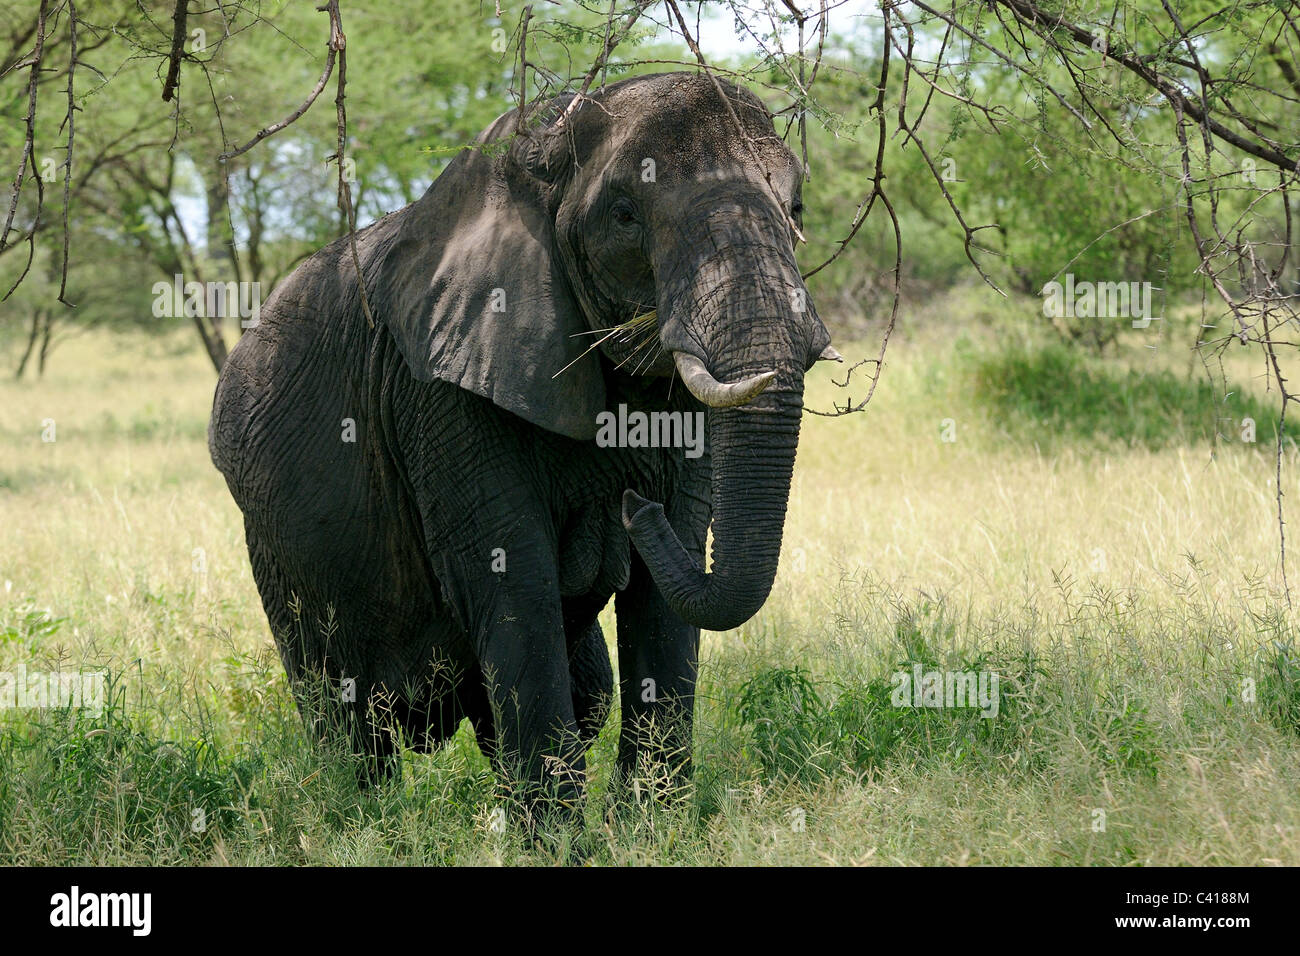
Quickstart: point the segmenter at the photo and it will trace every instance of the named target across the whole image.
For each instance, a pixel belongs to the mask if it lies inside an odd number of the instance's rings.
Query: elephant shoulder
[[[353,257],[353,239],[346,235],[339,237],[312,254],[276,285],[264,304],[259,329],[268,328],[272,334],[286,332],[293,326],[323,327],[365,321],[356,265],[359,259],[362,275],[372,276],[377,262],[386,255],[394,242],[402,222],[412,214],[415,204],[411,204],[357,231],[355,235],[356,261]],[[377,293],[372,279],[367,286],[367,305],[375,312]]]

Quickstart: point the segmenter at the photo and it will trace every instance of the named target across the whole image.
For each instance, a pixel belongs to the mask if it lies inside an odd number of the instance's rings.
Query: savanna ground
[[[891,346],[881,387],[866,413],[834,421],[806,415],[779,578],[765,610],[738,631],[704,635],[693,789],[684,804],[606,816],[605,790],[617,741],[617,709],[592,753],[588,820],[599,864],[1300,864],[1300,663],[1278,573],[1272,411],[1257,364],[1229,363],[1233,394],[1223,401],[1187,348],[1194,333],[1170,322],[1125,334],[1118,352],[1097,358],[1052,342],[1034,318],[1036,305],[969,292],[923,306]],[[0,712],[0,864],[410,864],[551,863],[550,852],[493,827],[497,788],[467,726],[436,756],[405,756],[400,783],[359,794],[348,761],[309,743],[287,689],[249,571],[239,514],[207,456],[205,432],[214,377],[184,327],[164,339],[90,333],[62,344],[41,382],[0,382],[0,670],[106,669],[110,702],[99,716],[68,710]],[[893,707],[891,674],[920,662],[926,669],[994,671],[1001,679],[1000,714]],[[843,369],[822,365],[810,375],[809,405],[827,410]],[[876,353],[870,342],[837,345],[851,359]],[[1283,480],[1294,490],[1297,463],[1288,444]],[[1258,443],[1240,442],[1244,417],[1257,421]],[[41,442],[43,420],[55,420],[56,442]]]

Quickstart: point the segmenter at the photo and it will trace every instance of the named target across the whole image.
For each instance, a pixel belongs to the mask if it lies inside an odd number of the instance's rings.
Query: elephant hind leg
[[[316,596],[287,573],[273,552],[246,522],[246,535],[252,571],[296,703],[311,738],[327,748],[352,754],[357,760],[356,777],[362,788],[379,784],[392,777],[398,769],[397,742],[391,726],[383,720],[383,695],[377,692],[373,682],[358,672],[362,669],[331,657],[314,619],[326,602],[316,600]]]
[[[613,672],[605,639],[598,621],[593,620],[584,630],[570,648],[569,661],[574,712],[583,749],[589,749],[596,740],[609,714],[613,698]]]

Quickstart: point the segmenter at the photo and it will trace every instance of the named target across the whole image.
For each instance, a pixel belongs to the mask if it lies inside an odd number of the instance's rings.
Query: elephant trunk
[[[725,182],[702,187],[694,215],[666,232],[656,266],[662,317],[660,343],[672,354],[683,384],[708,410],[708,435],[711,453],[713,537],[711,573],[706,573],[682,545],[660,505],[629,491],[623,498],[623,519],[629,534],[666,602],[686,622],[712,630],[735,628],[755,614],[767,598],[776,574],[801,418],[804,371],[829,341],[809,302],[790,244],[782,238],[788,227],[784,216],[763,190],[742,191]]]
[[[711,573],[705,573],[683,547],[660,506],[629,491],[624,496],[624,522],[631,537],[668,605],[686,622],[710,630],[725,630],[741,625],[758,611],[770,592],[776,574],[799,431],[802,404],[799,390],[766,393],[754,406],[711,410],[709,423],[712,452],[713,543]]]

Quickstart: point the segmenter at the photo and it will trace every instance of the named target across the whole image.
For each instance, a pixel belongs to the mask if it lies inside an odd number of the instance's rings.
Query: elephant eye
[[[636,210],[632,203],[625,199],[620,199],[614,203],[611,210],[614,220],[622,225],[629,225],[637,221]]]

